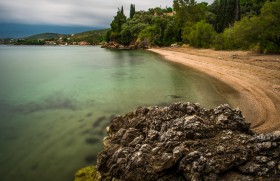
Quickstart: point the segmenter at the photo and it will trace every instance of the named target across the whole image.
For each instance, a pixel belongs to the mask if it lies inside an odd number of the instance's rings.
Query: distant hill
[[[83,32],[75,34],[70,35],[70,36],[68,35],[67,37],[71,39],[69,40],[76,42],[85,41],[91,44],[96,44],[103,41],[104,40],[104,36],[108,29],[105,29],[101,30],[95,30]]]
[[[103,35],[106,33],[107,29],[103,30],[93,30],[79,33],[75,34],[71,34],[65,35],[67,34],[50,33],[46,33],[38,34],[30,36],[23,38],[24,39],[28,40],[32,40],[45,39],[43,40],[50,39],[59,39],[60,37],[65,38],[69,38],[75,41],[85,41],[89,39],[97,39],[98,41],[102,41]]]
[[[102,43],[104,40],[105,35],[108,29],[104,29],[102,30],[93,30],[79,33],[75,34],[66,34],[50,33],[46,33],[38,34],[26,37],[19,39],[0,39],[0,44],[4,44],[25,45],[96,45]]]
[[[106,33],[106,31],[109,29],[104,29],[100,30],[95,30],[87,31],[75,34],[74,36],[79,37],[83,37],[93,35],[98,35]]]
[[[31,40],[46,39],[58,39],[60,37],[64,37],[68,35],[59,34],[55,33],[41,33],[43,34],[38,34],[30,36],[23,38],[24,39]]]

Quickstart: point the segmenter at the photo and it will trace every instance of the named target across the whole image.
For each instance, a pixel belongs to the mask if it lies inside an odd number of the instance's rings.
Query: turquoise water
[[[183,101],[199,102],[203,106],[212,107],[227,102],[218,90],[225,90],[223,85],[206,76],[180,66],[163,61],[158,55],[145,51],[126,51],[108,50],[97,47],[43,47],[21,46],[16,47],[0,46],[0,53],[0,173],[2,181],[31,181],[35,180],[46,181],[71,181],[76,169],[96,163],[96,155],[102,148],[101,140],[105,135],[105,128],[111,118],[117,115],[131,111],[139,106],[165,105],[172,102]]]

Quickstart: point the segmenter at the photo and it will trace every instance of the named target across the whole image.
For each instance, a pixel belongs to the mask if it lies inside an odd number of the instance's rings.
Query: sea
[[[171,103],[182,101],[198,103],[208,108],[212,108],[224,103],[228,103],[227,97],[224,92],[228,93],[232,91],[227,85],[199,72],[187,67],[169,62],[160,56],[145,50],[110,50],[92,46],[85,47],[73,46],[0,46],[0,171],[1,181],[69,181],[73,180],[75,172],[83,167],[95,164],[97,155],[102,149],[102,140],[106,135],[105,128],[115,116],[122,115],[135,109],[140,106],[165,106]]]

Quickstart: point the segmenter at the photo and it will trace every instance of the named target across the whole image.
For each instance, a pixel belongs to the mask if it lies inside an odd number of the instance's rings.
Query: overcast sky
[[[93,26],[108,26],[113,17],[116,13],[118,7],[124,6],[126,15],[129,13],[129,8],[131,3],[136,5],[136,10],[147,10],[148,8],[157,7],[162,6],[160,7],[172,6],[173,0],[105,0],[0,0],[0,22],[32,24],[66,25]],[[208,2],[212,2],[212,0],[207,0]]]
[[[112,20],[115,15],[118,7],[124,6],[125,14],[129,15],[130,4],[136,4],[136,10],[146,10],[155,7],[172,7],[173,0],[99,0],[0,0],[0,37],[21,37],[37,33],[46,32],[67,33],[72,33],[84,31],[92,29],[108,28]],[[212,3],[214,0],[197,0],[197,2],[205,2]]]

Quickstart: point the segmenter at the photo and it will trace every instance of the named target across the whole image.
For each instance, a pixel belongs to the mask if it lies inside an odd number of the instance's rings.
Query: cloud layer
[[[68,26],[102,26],[107,27],[116,13],[118,7],[124,6],[125,12],[127,15],[129,12],[129,8],[131,3],[136,5],[136,10],[146,10],[149,8],[162,6],[160,7],[172,6],[174,0],[157,0],[153,1],[149,0],[129,0],[131,1],[123,0],[0,0],[0,22],[18,23],[35,24],[46,24]],[[208,0],[208,2],[212,2],[212,0]]]

